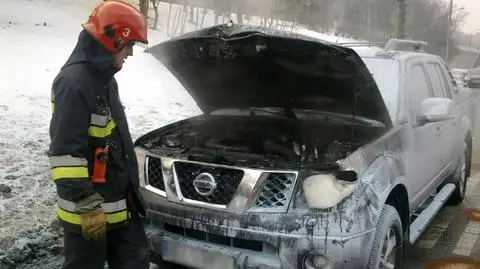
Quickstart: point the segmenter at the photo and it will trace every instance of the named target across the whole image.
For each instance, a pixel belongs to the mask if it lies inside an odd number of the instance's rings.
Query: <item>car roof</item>
[[[378,58],[395,60],[400,61],[404,61],[416,57],[427,57],[438,58],[438,56],[424,51],[424,49],[427,45],[424,41],[419,41],[396,39],[392,39],[383,47],[378,46],[377,43],[363,43],[354,44],[351,46],[348,43],[342,44],[347,47],[350,47],[362,58]]]
[[[396,60],[400,61],[409,59],[414,57],[429,56],[435,58],[438,56],[429,53],[423,52],[397,51],[399,50],[386,50],[382,48],[378,47],[374,48],[370,47],[371,48],[361,48],[357,47],[353,48],[358,55],[362,58],[380,58],[387,59]]]

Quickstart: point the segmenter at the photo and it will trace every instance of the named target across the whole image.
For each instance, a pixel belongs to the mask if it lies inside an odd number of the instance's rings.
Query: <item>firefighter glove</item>
[[[107,225],[106,217],[103,211],[101,209],[96,211],[90,212],[86,212],[81,214],[81,225],[83,237],[87,240],[104,241],[106,236],[106,223]]]

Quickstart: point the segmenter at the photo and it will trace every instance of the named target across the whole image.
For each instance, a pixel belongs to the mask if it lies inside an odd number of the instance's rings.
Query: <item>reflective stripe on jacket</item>
[[[102,203],[101,207],[103,211],[106,215],[107,223],[112,224],[116,224],[124,221],[130,218],[130,212],[128,212],[126,199],[122,199],[115,202],[106,203]],[[58,205],[57,214],[61,220],[76,225],[80,225],[81,221],[81,215],[75,212],[76,204],[70,201],[58,198],[57,205]]]

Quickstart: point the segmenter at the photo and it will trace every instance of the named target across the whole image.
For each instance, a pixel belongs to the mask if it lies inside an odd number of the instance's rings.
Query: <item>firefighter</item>
[[[149,268],[147,241],[142,221],[144,212],[138,191],[138,171],[137,162],[123,106],[119,98],[118,87],[114,75],[121,69],[126,58],[133,55],[133,47],[136,41],[147,44],[147,19],[132,5],[116,0],[102,1],[93,11],[79,34],[78,41],[70,56],[52,83],[52,116],[50,124],[50,134],[51,142],[48,153],[50,160],[52,177],[57,191],[57,214],[64,232],[64,269],[103,269],[107,261],[109,268],[139,269]]]

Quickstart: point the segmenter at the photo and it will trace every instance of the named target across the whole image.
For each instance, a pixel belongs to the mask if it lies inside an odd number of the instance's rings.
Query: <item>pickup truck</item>
[[[140,193],[147,209],[146,228],[155,262],[179,264],[194,268],[222,269],[259,268],[279,269],[388,268],[404,268],[405,249],[412,245],[445,203],[458,204],[462,202],[470,169],[472,147],[471,90],[455,87],[453,78],[441,58],[416,49],[407,51],[399,49],[409,41],[393,40],[383,48],[367,46],[356,47],[331,43],[305,36],[261,27],[227,24],[203,29],[163,42],[148,49],[178,80],[195,100],[204,114],[163,126],[135,140],[136,157],[139,163]]]

